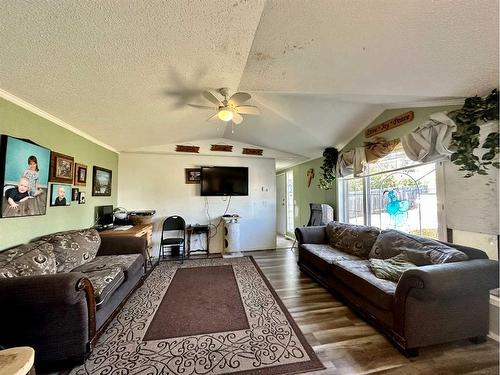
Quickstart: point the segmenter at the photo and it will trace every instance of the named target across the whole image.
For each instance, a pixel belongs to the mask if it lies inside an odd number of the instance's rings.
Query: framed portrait
[[[45,215],[48,190],[49,171],[50,159],[50,150],[27,139],[21,139],[5,135],[0,135],[0,183],[2,190],[0,209],[0,218]]]
[[[77,201],[79,200],[78,196],[79,198],[79,188],[72,188],[72,193],[71,198],[72,196],[71,200],[73,201]]]
[[[73,157],[52,151],[51,153],[50,172],[50,182],[56,182],[67,183],[71,184],[73,182],[74,162]]]
[[[93,166],[93,171],[92,192],[92,196],[111,196],[112,182],[112,172],[111,170],[96,166]]]
[[[76,163],[75,162],[74,173],[74,185],[81,186],[86,186],[87,178],[87,166],[82,164]]]
[[[81,204],[85,204],[85,198],[86,200],[85,192],[81,191],[78,194],[78,203]]]
[[[188,184],[198,184],[200,183],[201,173],[201,169],[199,168],[186,168],[185,171],[185,183]]]
[[[55,183],[56,184],[51,184],[50,206],[70,206],[72,198],[72,190],[71,185],[67,185]]]

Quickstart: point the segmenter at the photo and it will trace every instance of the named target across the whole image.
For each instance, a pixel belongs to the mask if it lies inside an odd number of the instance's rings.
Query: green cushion
[[[402,253],[398,255],[391,258],[385,259],[379,259],[373,258],[369,259],[370,267],[372,271],[376,277],[396,282],[398,282],[400,278],[404,271],[418,267],[413,263],[411,263],[406,253]]]

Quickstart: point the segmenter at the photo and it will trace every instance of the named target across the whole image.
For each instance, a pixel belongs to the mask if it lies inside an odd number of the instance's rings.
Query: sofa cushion
[[[21,245],[11,249],[0,252],[0,278],[7,278],[21,276],[28,276],[50,274],[56,273],[56,261],[52,244],[45,241],[36,241],[27,244]]]
[[[91,261],[75,268],[73,271],[86,273],[94,271],[98,271],[110,268],[117,267],[123,271],[125,276],[126,281],[144,266],[144,257],[140,254],[130,254],[127,255],[98,256]]]
[[[116,267],[105,268],[107,269],[89,271],[84,273],[89,279],[93,285],[97,308],[99,309],[101,305],[103,305],[119,287],[124,281],[125,277],[124,273],[121,268],[114,266]]]
[[[363,258],[368,258],[368,255],[380,232],[378,228],[369,226],[348,224],[337,222],[330,222],[326,228],[327,237],[331,246],[341,251]]]
[[[367,299],[371,303],[376,306],[383,309],[388,310],[392,309],[394,295],[397,284],[391,281],[377,278],[370,269],[370,264],[368,260],[358,260],[354,261],[348,260],[335,262],[332,266],[335,276],[344,284],[359,295]]]
[[[420,266],[425,265],[447,263],[467,260],[468,256],[464,253],[458,250],[431,239],[417,236],[391,229],[382,231],[375,242],[369,254],[370,258],[385,259],[391,258],[403,252],[408,256],[410,262]]]
[[[371,269],[376,277],[397,282],[398,282],[400,278],[404,271],[418,267],[413,263],[411,263],[406,253],[402,253],[394,257],[386,259],[379,259],[373,258],[369,259]]]
[[[54,253],[56,258],[57,272],[68,272],[79,266],[88,262],[95,258],[100,245],[100,237],[98,233],[95,229],[92,228],[88,229],[68,231],[51,234],[40,238],[49,242],[54,246]]]
[[[345,260],[361,260],[361,258],[338,250],[328,245],[324,244],[304,244],[300,246],[306,250],[327,262],[331,264],[336,261]]]

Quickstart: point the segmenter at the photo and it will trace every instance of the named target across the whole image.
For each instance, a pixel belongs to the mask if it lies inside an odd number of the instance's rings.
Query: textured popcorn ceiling
[[[484,93],[498,85],[498,0],[325,0],[311,1],[299,0],[135,1],[102,0],[98,2],[5,0],[0,3],[0,88],[45,111],[97,139],[121,151],[207,139],[223,138],[292,154],[287,156],[277,151],[275,156],[289,162],[319,155],[325,146],[344,144],[389,105],[426,102]],[[258,105],[262,112],[260,117],[247,117],[232,133],[229,127],[205,122],[212,112],[188,108],[185,103],[205,103],[198,94],[201,89],[220,87],[247,90],[254,96],[250,104]]]

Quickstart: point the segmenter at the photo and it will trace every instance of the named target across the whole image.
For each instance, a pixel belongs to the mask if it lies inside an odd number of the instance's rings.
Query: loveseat
[[[0,253],[0,345],[4,347],[23,346],[32,346],[35,350],[37,364],[82,363],[96,339],[133,290],[140,284],[145,272],[145,263],[146,239],[134,237],[100,237],[95,228],[51,234]]]
[[[469,247],[437,241],[393,230],[381,230],[373,227],[332,222],[324,226],[296,228],[295,232],[299,247],[298,265],[302,270],[339,297],[358,313],[393,341],[399,350],[407,356],[416,356],[420,347],[467,338],[477,342],[483,342],[489,330],[489,290],[498,287],[498,262],[489,259],[483,251]],[[412,266],[392,281],[380,278],[374,274],[374,264],[389,263],[403,254]]]

